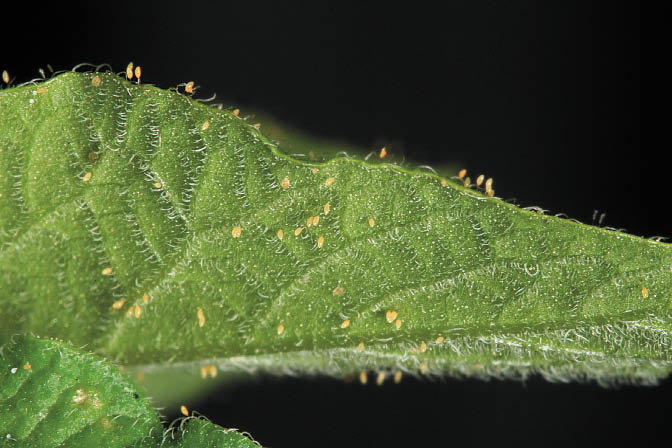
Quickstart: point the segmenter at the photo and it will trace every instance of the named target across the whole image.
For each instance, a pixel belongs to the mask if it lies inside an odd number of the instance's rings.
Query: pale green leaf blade
[[[29,330],[82,343],[125,364],[161,368],[167,365],[187,365],[196,374],[203,364],[224,371],[256,370],[343,375],[367,371],[508,376],[518,377],[537,372],[553,379],[587,379],[651,382],[670,373],[672,250],[669,245],[527,211],[425,172],[413,172],[392,165],[337,158],[321,164],[289,158],[239,116],[197,103],[185,96],[144,85],[136,86],[109,74],[65,74],[42,84],[0,92],[0,159],[5,172],[0,199],[0,236],[5,244],[0,253],[0,305],[9,325],[0,330],[5,338],[13,332]]]

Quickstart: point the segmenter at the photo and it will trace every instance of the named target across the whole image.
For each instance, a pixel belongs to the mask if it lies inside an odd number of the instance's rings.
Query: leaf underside
[[[555,380],[584,379],[611,382],[651,383],[669,374],[672,284],[672,248],[665,244],[528,211],[427,172],[409,170],[390,164],[337,157],[321,164],[291,158],[239,116],[151,86],[132,84],[110,73],[66,73],[42,83],[0,91],[0,320],[0,342],[25,331],[72,341],[126,365],[150,369],[183,364],[195,371],[207,364],[221,371],[258,370],[279,373],[344,375],[364,371],[521,378],[536,372]]]
[[[107,361],[75,349],[69,345],[58,341],[21,337],[12,343],[5,345],[0,353],[0,419],[0,445],[14,447],[34,447],[45,448],[65,446],[88,447],[205,447],[239,448],[259,446],[235,430],[226,430],[202,419],[191,417],[175,421],[170,431],[165,431],[156,412],[145,398],[140,396],[126,377]]]

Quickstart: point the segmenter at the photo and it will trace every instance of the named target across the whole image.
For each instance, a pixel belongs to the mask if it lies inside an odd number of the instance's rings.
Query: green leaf
[[[202,448],[257,448],[260,446],[242,434],[230,429],[224,429],[201,418],[191,417],[180,419],[181,424],[177,425],[177,434],[169,435],[165,440],[176,441],[177,447]]]
[[[127,378],[108,362],[58,341],[21,337],[0,352],[0,445],[15,447],[37,447],[44,448],[60,446],[103,447],[138,447],[167,446],[172,442],[181,447],[251,447],[257,445],[243,435],[194,417],[177,420],[165,435],[158,415],[145,398],[141,397]]]
[[[339,376],[374,370],[384,376],[398,373],[521,377],[538,372],[550,379],[588,379],[650,383],[669,374],[672,283],[672,250],[670,245],[525,210],[430,173],[348,158],[335,158],[323,163],[296,160],[285,154],[245,120],[227,111],[207,106],[175,92],[130,83],[109,73],[66,73],[44,83],[0,91],[0,206],[0,298],[1,338],[27,331],[74,341],[122,363],[150,370],[172,366],[228,372],[262,370],[279,373],[319,373]],[[310,217],[319,217],[318,225],[309,225]]]

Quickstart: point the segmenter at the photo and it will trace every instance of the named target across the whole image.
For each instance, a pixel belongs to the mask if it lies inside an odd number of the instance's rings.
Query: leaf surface
[[[0,91],[0,209],[0,311],[2,340],[25,331],[72,341],[125,364],[151,369],[181,364],[195,371],[212,364],[219,371],[256,370],[343,375],[366,371],[510,377],[539,373],[551,379],[653,382],[669,373],[672,287],[672,251],[670,245],[524,210],[431,173],[343,157],[318,164],[291,158],[268,140],[260,131],[233,113],[201,104],[186,96],[145,85],[134,85],[109,73],[66,73],[44,83]]]
[[[233,430],[226,430],[205,420],[192,417],[176,421],[171,431],[165,432],[158,415],[147,400],[138,393],[128,379],[111,364],[97,356],[86,353],[60,341],[42,340],[31,337],[21,337],[4,347],[0,355],[0,446],[45,448],[61,446],[96,447],[210,447],[237,448],[257,446],[253,441]]]

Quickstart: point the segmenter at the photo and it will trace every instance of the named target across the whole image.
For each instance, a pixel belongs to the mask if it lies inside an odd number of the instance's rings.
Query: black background
[[[226,105],[264,110],[297,127],[374,149],[387,142],[396,155],[431,165],[449,161],[494,177],[498,196],[591,222],[594,209],[607,214],[604,224],[644,236],[672,234],[661,214],[666,200],[665,171],[654,148],[640,147],[640,10],[636,3],[465,1],[449,1],[439,7],[412,2],[366,6],[334,3],[232,2],[141,2],[130,4],[89,1],[76,6],[20,6],[2,10],[3,22],[19,24],[20,30],[4,31],[0,64],[21,82],[36,77],[39,66],[65,70],[81,62],[108,63],[121,72],[130,60],[143,66],[143,81],[166,88],[194,79],[201,87],[198,97],[206,98],[215,92]],[[266,446],[483,446],[491,444],[561,446],[615,444],[636,436],[640,442],[670,439],[666,413],[672,387],[670,380],[656,388],[603,389],[593,385],[551,384],[537,378],[526,383],[470,380],[404,381],[401,386],[363,386],[325,379],[265,379],[221,390],[208,401],[192,405],[221,425],[245,429]]]

